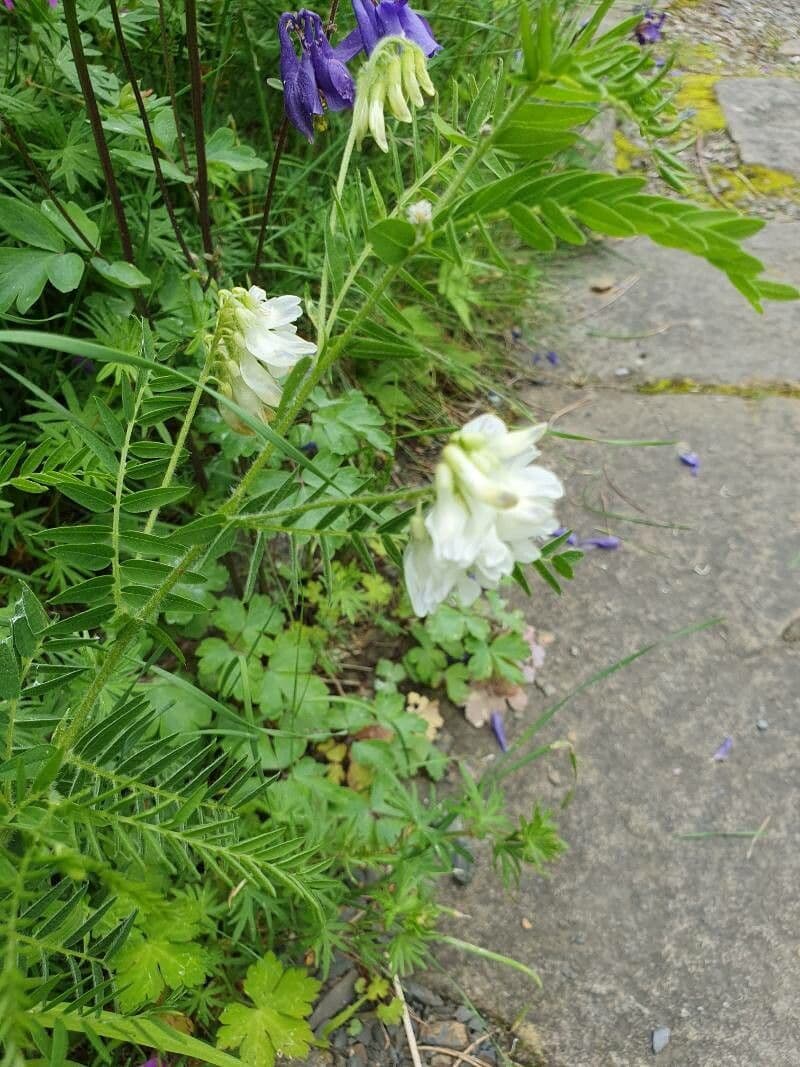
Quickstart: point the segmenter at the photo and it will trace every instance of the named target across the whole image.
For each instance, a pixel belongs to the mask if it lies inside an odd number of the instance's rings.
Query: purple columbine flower
[[[713,755],[712,759],[717,762],[724,762],[728,757],[733,747],[733,738],[730,736],[726,736],[723,741]]]
[[[700,459],[697,453],[691,451],[679,453],[678,457],[681,463],[690,468],[692,475],[696,477],[698,475],[700,466]]]
[[[508,752],[508,746],[505,734],[503,719],[501,713],[497,711],[493,711],[490,716],[490,723],[493,733],[502,752]]]
[[[428,21],[412,9],[407,0],[381,0],[376,4],[371,0],[351,0],[357,26],[334,50],[339,59],[346,62],[362,50],[369,56],[380,40],[387,36],[403,37],[417,44],[428,58],[442,48],[435,39]]]
[[[355,86],[352,77],[343,62],[337,57],[323,28],[322,18],[313,11],[305,10],[298,13],[298,19],[303,18],[303,49],[310,55],[318,89],[322,91],[326,105],[332,112],[352,108],[355,97]]]
[[[578,542],[578,547],[582,549],[591,549],[614,550],[619,548],[621,544],[620,538],[612,535],[606,536],[596,536],[583,539]]]
[[[666,18],[666,12],[658,13],[648,10],[643,19],[636,27],[634,31],[634,35],[638,43],[643,46],[658,43],[663,37],[662,26]]]
[[[286,118],[312,143],[314,135],[313,117],[323,112],[311,54],[303,44],[299,58],[290,34],[293,30],[302,31],[301,16],[302,12],[297,14],[286,12],[281,15],[278,25],[280,44],[280,74],[284,89],[284,105]]]

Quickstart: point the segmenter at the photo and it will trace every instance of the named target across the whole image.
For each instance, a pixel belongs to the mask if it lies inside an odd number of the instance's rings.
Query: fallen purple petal
[[[560,366],[560,361],[559,357],[556,352],[551,350],[546,353],[546,358],[549,363],[553,366]]]
[[[577,546],[579,542],[578,535],[573,531],[571,531],[565,543],[573,546]],[[563,535],[568,532],[568,527],[560,527],[549,536],[553,539],[563,536]]]
[[[498,711],[492,711],[490,718],[490,725],[501,751],[505,753],[509,750],[505,734],[502,716]]]
[[[693,476],[698,476],[700,465],[700,459],[697,453],[690,451],[688,452],[679,453],[678,457],[681,463],[690,468]]]
[[[714,761],[721,762],[726,761],[733,747],[733,739],[731,736],[727,736],[714,753],[712,758]]]
[[[578,541],[578,547],[582,549],[588,549],[615,550],[619,548],[621,544],[620,538],[612,535],[600,536],[591,537]]]

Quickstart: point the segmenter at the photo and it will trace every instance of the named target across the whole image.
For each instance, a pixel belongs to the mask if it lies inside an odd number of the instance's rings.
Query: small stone
[[[615,284],[615,280],[613,276],[609,275],[600,275],[590,281],[590,288],[592,292],[599,293],[604,293],[614,288]]]
[[[410,978],[403,981],[403,987],[406,997],[414,1000],[428,1007],[436,1008],[444,1006],[444,1001],[438,994]]]
[[[793,38],[782,43],[778,49],[780,55],[792,57],[800,57],[800,38]]]
[[[348,972],[338,979],[317,1004],[309,1020],[310,1027],[315,1030],[339,1013],[344,1007],[352,1001],[356,982],[358,977],[357,971],[352,967]]]
[[[652,1049],[654,1054],[658,1054],[666,1047],[670,1040],[671,1032],[668,1027],[660,1027],[652,1031]]]
[[[362,1043],[358,1042],[349,1050],[350,1063],[355,1067],[368,1067],[369,1063],[367,1051],[365,1047]]]
[[[615,377],[620,378],[624,378],[630,375],[631,373],[630,369],[626,367],[617,367],[614,372]]]
[[[558,771],[552,768],[547,771],[548,779],[552,785],[557,786],[561,785],[561,777]]]
[[[462,1022],[454,1021],[444,1021],[422,1022],[420,1029],[420,1042],[458,1050],[462,1050],[468,1045],[468,1034],[466,1026]]]
[[[577,658],[580,654],[579,647],[574,645],[570,647],[570,655]]]
[[[544,683],[541,688],[545,696],[549,697],[553,697],[556,693],[556,687],[550,683]]]
[[[769,729],[769,724],[766,719],[760,718],[756,723],[757,730],[760,732],[765,732]]]
[[[522,917],[521,921],[521,925],[523,929],[528,930],[532,929],[533,923],[526,917]]]
[[[454,1012],[454,1016],[457,1021],[467,1024],[473,1015],[472,1009],[466,1005],[459,1005]]]

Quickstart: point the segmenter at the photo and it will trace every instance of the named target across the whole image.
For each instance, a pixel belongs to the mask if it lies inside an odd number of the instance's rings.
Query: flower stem
[[[118,44],[126,75],[133,91],[153,164],[157,183],[176,239],[190,271],[195,270],[195,259],[185,241],[179,225],[163,173],[159,154],[154,138],[150,122],[124,35],[116,0],[109,0],[111,12]]]
[[[196,163],[196,179],[199,217],[203,246],[210,278],[213,271],[213,257],[214,253],[210,219],[208,179],[204,124],[203,119],[203,86],[199,47],[196,0],[185,0],[186,32],[187,49],[189,58],[192,114],[194,128]]]
[[[158,0],[159,20],[161,44],[167,84],[176,130],[179,153],[186,172],[190,173],[190,167],[180,121],[177,99],[172,51],[172,46],[169,37],[164,6],[164,0]]]
[[[161,484],[161,488],[165,488],[170,485],[192,424],[205,384],[209,377],[215,356],[217,337],[216,333],[207,349],[206,356],[198,380],[176,439],[170,459]],[[145,535],[151,533],[161,508],[155,506],[149,514],[144,530]]]
[[[284,114],[275,138],[275,145],[270,173],[264,202],[253,270],[254,276],[259,271],[262,257],[266,232],[272,205],[278,168],[280,163],[285,146],[288,130],[288,120]]]
[[[72,218],[64,207],[51,185],[46,175],[38,166],[29,153],[23,139],[11,121],[0,111],[0,122],[10,140],[55,207],[71,228],[90,254],[105,260],[106,258],[99,249],[95,247],[88,237]]]
[[[124,260],[134,263],[133,249],[125,211],[113,169],[98,107],[83,47],[77,12],[76,0],[64,0],[63,9],[71,50],[90,123],[108,195],[111,202],[119,232]]]

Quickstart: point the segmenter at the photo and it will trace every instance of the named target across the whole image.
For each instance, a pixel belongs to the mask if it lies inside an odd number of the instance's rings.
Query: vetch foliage
[[[495,587],[508,580],[541,597],[560,592],[582,556],[554,520],[562,485],[546,466],[557,441],[496,380],[487,342],[559,246],[642,233],[717,265],[755,308],[796,292],[768,279],[741,243],[761,222],[645,192],[645,178],[592,172],[580,153],[586,126],[606,107],[637,123],[655,167],[678,188],[682,165],[666,145],[679,124],[667,77],[633,38],[638,16],[599,36],[610,3],[437,4],[431,25],[404,0],[353,0],[352,9],[290,12],[252,0],[143,0],[124,9],[92,0],[30,1],[0,18],[0,373],[0,580],[8,597],[0,616],[0,1039],[4,1063],[142,1061],[153,1054],[227,1066],[307,1054],[310,1007],[337,951],[361,968],[356,1007],[396,1022],[389,981],[427,963],[438,942],[481,950],[440,931],[436,886],[476,841],[488,841],[499,876],[513,885],[525,864],[540,869],[563,850],[552,815],[539,809],[516,823],[507,815],[503,783],[510,773],[565,743],[526,748],[555,708],[530,727],[479,781],[461,767],[459,788],[439,788],[450,762],[433,741],[440,724],[420,686],[464,704],[475,686],[506,699],[525,681],[532,642]],[[471,417],[489,389],[501,413]]]

